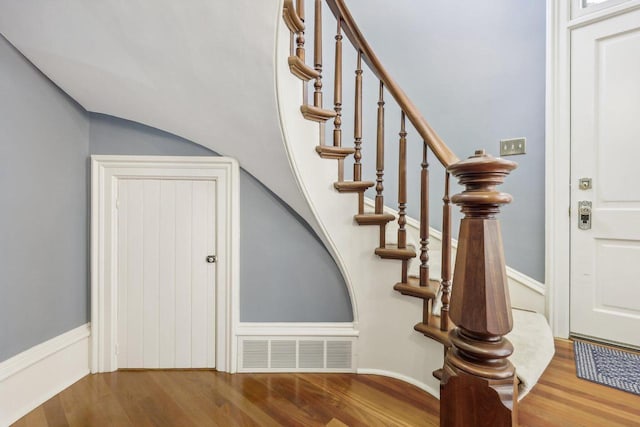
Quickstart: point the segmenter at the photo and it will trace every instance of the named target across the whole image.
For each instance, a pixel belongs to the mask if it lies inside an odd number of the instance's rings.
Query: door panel
[[[208,274],[211,264],[206,263],[206,256],[213,253],[213,249],[209,243],[209,235],[205,230],[210,229],[209,224],[213,224],[212,220],[208,218],[207,211],[210,182],[202,181],[194,181],[192,185],[192,231],[191,235],[192,253],[192,276],[191,287],[192,291],[191,316],[191,332],[192,336],[191,359],[191,368],[202,368],[207,367],[208,347],[214,344],[208,342],[208,330],[213,328],[207,328],[209,316],[208,312],[212,309],[212,305],[208,302],[209,295]]]
[[[119,284],[123,284],[118,291],[118,351],[120,367],[144,366],[143,353],[143,312],[142,308],[143,292],[143,235],[144,225],[142,213],[142,201],[143,190],[142,181],[131,180],[126,182],[131,185],[124,185],[125,181],[121,181],[118,202],[119,225],[118,258]]]
[[[158,296],[159,312],[163,314],[159,318],[159,367],[170,367],[175,366],[176,358],[176,283],[175,279],[176,275],[177,255],[176,238],[177,234],[176,225],[177,211],[176,193],[177,181],[163,180],[160,182],[159,219],[159,228],[164,231],[159,235],[159,256],[163,261],[159,266],[159,292]]]
[[[155,368],[159,367],[159,329],[160,313],[158,305],[159,297],[159,236],[162,232],[159,227],[159,212],[160,180],[142,180],[142,201],[140,208],[142,212],[142,298],[139,302],[141,306],[143,315],[143,334],[142,338],[143,360],[143,367]]]
[[[598,239],[596,243],[596,256],[602,266],[595,279],[596,283],[607,282],[606,289],[601,287],[596,297],[596,307],[601,310],[607,310],[611,313],[623,316],[640,313],[640,286],[631,286],[640,276],[640,242],[636,241],[610,240]],[[617,268],[622,264],[626,268]]]
[[[215,367],[215,264],[206,263],[206,255],[215,254],[215,182],[199,180],[120,179],[118,185],[118,263],[119,267],[118,300],[118,366],[122,368],[196,368]]]
[[[175,278],[180,278],[180,283],[176,283],[175,294],[175,311],[176,315],[175,334],[175,361],[176,367],[185,367],[191,364],[191,319],[190,310],[192,298],[192,291],[191,286],[185,286],[192,282],[192,256],[191,233],[192,201],[192,184],[187,181],[177,181],[176,186],[176,274]]]
[[[571,259],[571,330],[573,334],[640,347],[640,287],[636,283],[640,273],[640,120],[640,9],[585,26],[572,31],[571,78],[571,190],[572,204]],[[579,230],[578,200],[592,201],[592,229]],[[593,189],[581,190],[577,181],[584,177],[593,178]]]

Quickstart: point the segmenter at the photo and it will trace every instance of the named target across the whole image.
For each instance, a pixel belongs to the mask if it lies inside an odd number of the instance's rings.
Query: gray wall
[[[242,169],[240,180],[241,228],[240,316],[242,321],[282,322],[289,321],[352,321],[351,305],[345,283],[334,261],[306,223],[265,187]],[[176,136],[139,124],[105,115],[91,114],[90,141],[90,154],[153,155],[218,155],[208,149]]]
[[[88,319],[87,254],[87,167],[89,124],[87,114],[39,72],[0,36],[0,194],[2,198],[0,205],[0,362],[33,346],[85,323]]]
[[[89,114],[52,83],[0,36],[0,192],[2,199],[0,206],[0,362],[89,321],[88,242],[88,210],[89,154],[123,154],[170,155],[217,155],[203,147],[156,129],[103,115]],[[335,263],[309,227],[279,199],[250,175],[241,171],[241,321],[352,321],[352,310],[345,283]]]
[[[502,210],[501,219],[507,264],[540,281],[544,281],[544,208],[545,46],[545,2],[502,0],[483,2],[472,0],[447,1],[385,0],[350,0],[348,4],[361,29],[382,62],[442,138],[461,159],[470,156],[478,148],[484,148],[496,157],[499,153],[499,139],[527,137],[527,155],[509,157],[520,165],[500,189],[513,195],[514,202]],[[375,180],[375,127],[378,87],[374,75],[364,71],[364,128],[363,149],[364,179]],[[385,198],[389,206],[397,206],[397,146],[399,126],[399,112],[393,100],[387,95]],[[409,130],[409,193],[408,214],[418,218],[419,173],[421,142],[411,126]],[[344,73],[345,89],[344,126],[344,144],[351,144],[353,112],[353,77],[355,54],[347,42]],[[431,156],[431,207],[431,225],[440,230],[443,181],[444,172],[435,158]],[[324,88],[332,88],[333,39],[335,19],[324,19],[325,65]],[[312,19],[312,3],[307,1],[308,19]],[[326,105],[331,105],[333,98],[329,91],[325,99]],[[325,8],[326,17],[332,13]]]

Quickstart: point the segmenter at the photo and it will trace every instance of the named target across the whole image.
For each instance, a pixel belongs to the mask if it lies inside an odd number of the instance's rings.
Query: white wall
[[[52,2],[45,0],[6,0],[0,6],[0,32],[45,74],[87,110],[128,119],[170,132],[239,160],[247,171],[264,183],[315,228],[316,223],[293,177],[281,134],[276,103],[274,66],[276,22],[281,18],[281,2],[246,0],[223,1],[193,0],[182,2],[167,0],[144,0],[135,2],[66,0]]]

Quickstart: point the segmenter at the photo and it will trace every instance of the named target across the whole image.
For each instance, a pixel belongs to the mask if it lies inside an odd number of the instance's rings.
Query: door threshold
[[[618,342],[595,337],[574,333],[570,333],[570,339],[574,340],[574,339],[591,342],[595,344],[603,345],[609,347],[623,350],[636,352],[640,352],[640,347]]]

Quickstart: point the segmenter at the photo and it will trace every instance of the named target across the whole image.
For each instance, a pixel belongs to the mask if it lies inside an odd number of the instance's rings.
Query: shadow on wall
[[[240,183],[241,252],[240,293],[240,320],[250,322],[349,322],[353,320],[353,314],[346,284],[335,262],[310,226],[296,213],[272,192],[246,171],[241,170]],[[180,137],[140,124],[106,115],[91,113],[90,118],[90,154],[137,155],[219,156],[215,152]]]

